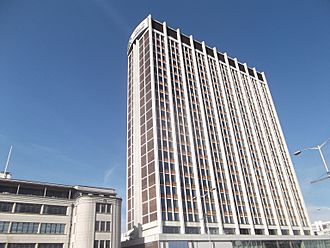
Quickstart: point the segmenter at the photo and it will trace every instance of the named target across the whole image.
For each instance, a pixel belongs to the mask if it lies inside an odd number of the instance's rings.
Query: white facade
[[[316,221],[312,224],[312,228],[315,235],[330,235],[330,221]]]
[[[72,186],[8,179],[0,179],[0,248],[15,248],[19,247],[30,248],[120,248],[120,231],[121,199],[118,197],[113,189],[78,186]]]
[[[201,234],[223,235],[280,236],[308,236],[312,234],[308,215],[270,92],[265,74],[212,48],[181,33],[179,29],[174,30],[163,23],[154,20],[149,16],[133,32],[129,42],[128,49],[127,172],[127,229],[132,237],[147,237],[160,234]]]

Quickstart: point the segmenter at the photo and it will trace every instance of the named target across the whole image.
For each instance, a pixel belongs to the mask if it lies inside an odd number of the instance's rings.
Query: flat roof
[[[70,185],[47,182],[33,181],[27,180],[15,179],[9,178],[11,179],[6,179],[0,178],[0,186],[4,186],[4,184],[12,186],[23,185],[21,184],[28,185],[34,187],[48,187],[53,189],[56,188],[60,190],[62,189],[71,190],[81,191],[85,192],[103,194],[110,194],[115,196],[116,194],[115,189],[111,188],[99,187],[94,186],[74,185]]]

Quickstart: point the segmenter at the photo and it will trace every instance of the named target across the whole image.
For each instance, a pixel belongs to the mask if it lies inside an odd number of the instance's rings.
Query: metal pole
[[[211,239],[209,226],[208,217],[206,213],[203,213],[205,221],[206,226],[207,228],[208,238],[209,244],[209,248],[212,248],[212,244]],[[209,194],[211,192],[209,191],[203,195],[204,205],[205,203],[205,196]]]
[[[203,219],[205,220],[205,224],[207,229],[208,236],[209,248],[212,248],[213,246],[211,241],[210,230],[209,228],[207,215],[203,212]],[[204,194],[200,196],[203,198],[204,202],[205,205],[205,196],[209,194],[214,190],[216,189],[214,188]],[[196,196],[192,198],[192,199],[196,198]],[[201,218],[200,220],[202,220]]]
[[[323,148],[321,146],[317,146],[318,149],[322,159],[324,166],[326,170],[327,174],[329,174],[329,172],[327,164],[324,157],[321,149]]]
[[[5,174],[6,174],[8,167],[11,156],[12,149],[12,145],[11,144],[7,159],[5,168],[4,173]]]

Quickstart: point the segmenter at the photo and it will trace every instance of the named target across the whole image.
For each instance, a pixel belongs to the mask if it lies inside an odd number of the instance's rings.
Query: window
[[[22,185],[19,189],[19,194],[27,195],[31,195],[42,196],[44,195],[44,189],[42,188],[30,188],[23,186]]]
[[[40,233],[43,234],[64,234],[65,228],[65,224],[55,223],[42,223],[41,226]]]
[[[97,203],[96,206],[96,212],[99,213],[104,213],[111,214],[111,204],[109,204]]]
[[[163,232],[166,233],[180,233],[180,227],[167,226],[163,226]]]
[[[9,193],[16,194],[17,192],[17,186],[3,185],[3,183],[0,187],[0,192],[3,193],[1,192],[5,193]]]
[[[0,212],[10,212],[12,211],[13,203],[11,202],[0,202]]]
[[[65,190],[61,191],[62,190],[57,190],[47,189],[46,194],[46,196],[50,197],[59,198],[69,198],[69,191]]]
[[[9,223],[10,222],[0,221],[0,233],[8,233]]]
[[[67,207],[65,206],[46,205],[44,205],[43,215],[44,214],[61,215],[66,215]]]
[[[13,222],[11,228],[11,233],[37,233],[38,231],[39,223],[25,222]]]
[[[186,227],[185,229],[185,233],[188,234],[200,234],[200,228],[198,227]]]
[[[38,246],[38,248],[63,248],[63,244],[61,243],[39,243]]]
[[[110,232],[111,230],[111,221],[96,221],[95,224],[95,231],[102,232]]]
[[[111,223],[112,222],[108,221],[106,223],[106,231],[109,232],[111,231]]]
[[[35,248],[35,244],[31,243],[9,243],[7,247],[8,248]]]
[[[21,203],[17,203],[16,205],[15,212],[18,213],[33,213],[40,214],[41,206],[42,205],[36,204],[29,204]]]
[[[94,248],[110,248],[110,240],[95,240],[94,243]]]
[[[105,223],[106,222],[102,221],[100,223],[100,231],[104,232],[105,230]]]

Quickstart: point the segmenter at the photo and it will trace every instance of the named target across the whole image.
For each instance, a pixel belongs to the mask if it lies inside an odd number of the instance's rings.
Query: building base
[[[122,248],[330,248],[330,236],[277,236],[255,235],[211,235],[210,237],[207,235],[191,235],[169,234],[160,234],[129,240],[122,242]]]

